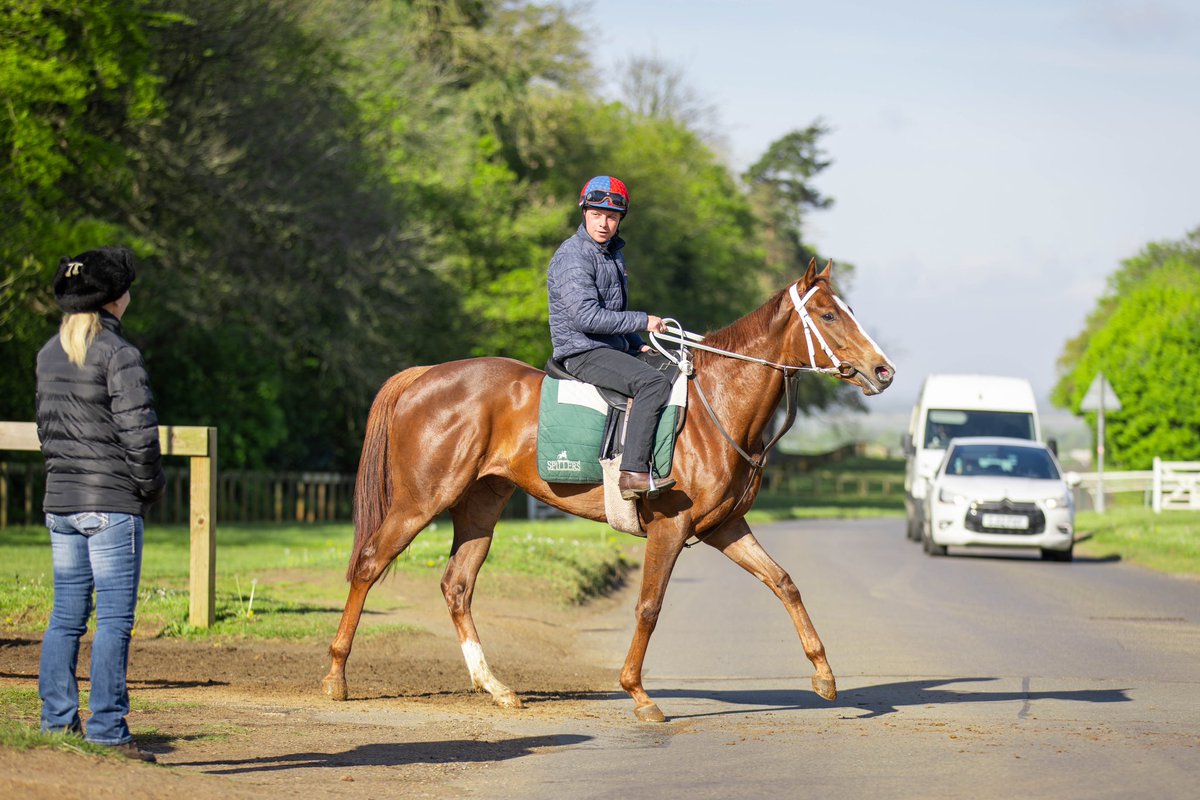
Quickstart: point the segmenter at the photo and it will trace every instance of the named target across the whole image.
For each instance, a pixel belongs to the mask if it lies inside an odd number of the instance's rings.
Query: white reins
[[[826,374],[837,374],[841,372],[842,362],[829,346],[824,336],[812,319],[806,307],[808,301],[818,289],[814,284],[801,298],[795,283],[789,287],[789,295],[802,323],[808,351],[808,365],[787,365],[703,344],[704,336],[685,330],[674,318],[664,318],[662,323],[672,330],[665,333],[648,332],[654,348],[687,375],[692,375],[691,355],[686,348],[698,349],[736,359],[759,364],[790,373],[805,371]],[[821,368],[812,366],[815,359],[814,337],[833,366]],[[661,344],[659,340],[679,345],[678,357]]]

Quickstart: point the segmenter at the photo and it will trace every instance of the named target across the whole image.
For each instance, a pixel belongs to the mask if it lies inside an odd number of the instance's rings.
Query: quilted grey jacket
[[[648,327],[647,312],[627,310],[627,276],[621,249],[625,242],[618,236],[604,244],[594,242],[582,223],[574,235],[562,243],[551,260],[548,272],[549,318],[554,358],[559,361],[572,355],[602,347],[607,347],[635,354],[644,343],[639,333]]]

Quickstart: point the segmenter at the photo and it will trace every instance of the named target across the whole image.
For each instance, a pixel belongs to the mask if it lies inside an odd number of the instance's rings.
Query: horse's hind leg
[[[428,517],[416,517],[394,507],[388,514],[372,538],[374,546],[364,550],[353,570],[350,589],[337,633],[330,647],[331,669],[322,682],[322,689],[332,700],[343,701],[348,697],[345,667],[368,592],[392,562],[430,521]]]
[[[471,612],[472,597],[478,573],[489,552],[495,525],[514,488],[512,484],[500,478],[488,477],[473,484],[451,510],[454,526],[454,541],[450,558],[443,576],[441,586],[475,690],[487,692],[495,703],[503,707],[522,707],[521,701],[515,693],[495,677],[487,664]]]
[[[835,678],[826,658],[824,647],[810,619],[797,588],[787,572],[763,549],[743,519],[726,525],[704,540],[766,584],[784,604],[796,628],[806,655],[815,668],[812,683],[814,691],[824,699],[832,701],[837,695]]]

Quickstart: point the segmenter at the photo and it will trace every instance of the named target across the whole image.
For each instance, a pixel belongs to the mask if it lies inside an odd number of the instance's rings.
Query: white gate
[[[1153,510],[1157,513],[1167,510],[1200,510],[1200,462],[1181,462],[1163,461],[1156,456],[1153,465]]]

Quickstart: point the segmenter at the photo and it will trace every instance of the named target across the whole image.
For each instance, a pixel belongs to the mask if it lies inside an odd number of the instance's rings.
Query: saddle
[[[547,379],[543,382],[538,431],[538,461],[540,477],[551,482],[586,483],[602,483],[600,460],[614,458],[622,452],[625,422],[631,398],[619,392],[582,382],[568,373],[559,361],[552,358],[546,362]],[[663,478],[669,474],[676,435],[682,427],[686,402],[686,382],[679,383],[680,372],[669,360],[657,352],[640,353],[638,358],[667,375],[673,386],[671,397],[661,414],[653,453],[655,478]]]

